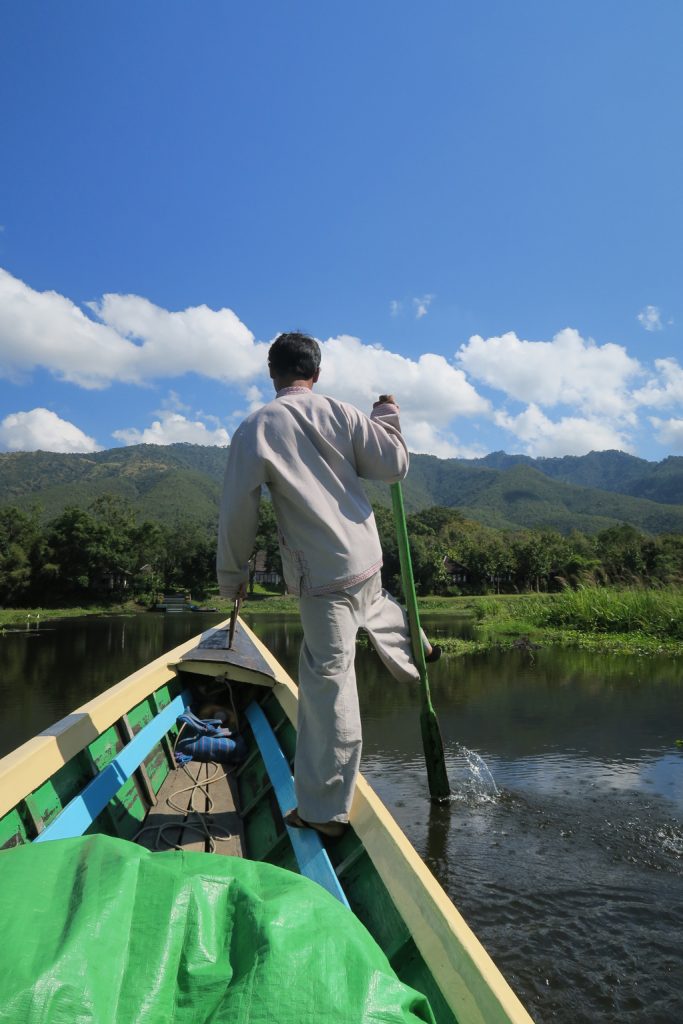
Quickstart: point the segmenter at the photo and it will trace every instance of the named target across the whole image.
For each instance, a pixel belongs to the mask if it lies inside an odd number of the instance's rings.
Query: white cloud
[[[455,415],[472,416],[488,412],[489,404],[467,380],[464,372],[447,361],[443,356],[427,352],[414,360],[381,347],[363,344],[357,337],[342,335],[321,342],[322,358],[319,391],[356,404],[362,409],[369,409],[380,393],[395,393],[403,412],[446,425]]]
[[[208,428],[205,422],[189,419],[180,413],[168,409],[157,412],[159,419],[154,420],[151,425],[143,430],[132,428],[125,428],[113,432],[112,436],[126,445],[145,444],[165,445],[183,442],[208,446],[226,446],[229,442],[228,432],[222,427]],[[215,418],[211,418],[215,423]]]
[[[55,452],[67,452],[90,453],[102,449],[95,440],[87,435],[72,423],[62,419],[50,410],[39,407],[32,410],[13,413],[6,416],[0,424],[0,447],[7,451],[32,451],[39,450]]]
[[[183,402],[178,392],[172,389],[170,389],[166,398],[162,400],[162,408],[181,413],[185,413],[190,412],[190,406]]]
[[[456,417],[494,417],[491,403],[476,390],[480,382],[522,405],[496,413],[494,421],[524,443],[531,454],[553,454],[611,447],[630,448],[628,430],[637,425],[636,412],[645,405],[657,409],[683,407],[683,369],[674,358],[657,359],[649,380],[641,364],[617,343],[599,345],[568,327],[547,341],[527,341],[512,332],[490,338],[473,335],[452,361],[430,352],[413,359],[344,334],[321,343],[323,359],[319,390],[369,411],[379,393],[393,391],[400,402],[402,425],[411,449],[460,458],[481,453],[453,434]],[[105,388],[117,381],[142,387],[194,373],[237,386],[245,398],[239,413],[232,403],[223,420],[189,409],[172,390],[148,426],[121,428],[114,436],[125,443],[188,441],[207,444],[226,444],[233,422],[259,408],[271,393],[266,366],[268,343],[259,342],[230,309],[213,310],[203,305],[172,313],[139,296],[107,294],[83,309],[56,292],[38,292],[0,268],[0,375],[21,381],[36,367],[44,367],[58,378],[88,388]],[[433,294],[392,302],[390,308],[395,315],[413,309],[418,320],[428,313]],[[83,435],[62,442],[84,446],[74,450],[95,450],[96,441]],[[561,405],[556,414],[554,422],[544,413]],[[656,430],[666,430],[662,420]]]
[[[251,413],[256,411],[264,405],[264,396],[262,390],[254,385],[246,388],[245,397],[249,403],[248,412]]]
[[[656,439],[662,444],[667,446],[675,453],[683,453],[683,419],[672,418],[665,420],[655,417],[651,417],[650,421],[656,431]]]
[[[402,304],[399,300],[393,299],[390,302],[390,316],[394,317],[398,316],[402,309]]]
[[[73,381],[87,387],[101,387],[115,379],[131,379],[125,368],[135,356],[136,346],[122,338],[112,329],[93,322],[69,300],[54,292],[38,293],[0,268],[0,374],[16,379],[37,366],[44,366],[60,378]]]
[[[564,417],[558,421],[551,421],[536,405],[532,404],[516,417],[500,410],[493,418],[497,425],[509,431],[525,445],[525,453],[534,457],[548,457],[570,455],[582,455],[592,451],[614,449],[631,452],[632,448],[627,437],[608,422],[594,418]]]
[[[441,458],[473,458],[482,456],[486,454],[486,449],[480,446],[465,445],[454,435],[446,431],[438,431],[430,421],[402,417],[402,431],[406,439],[410,451],[418,454],[425,453],[437,456]]]
[[[637,315],[637,319],[647,332],[663,330],[665,325],[662,322],[660,309],[656,306],[652,305],[647,305]]]
[[[415,309],[415,318],[420,319],[427,315],[430,306],[435,296],[429,293],[419,297],[413,298],[413,305]]]
[[[123,337],[137,339],[136,356],[131,369],[139,381],[165,377],[175,377],[190,372],[233,383],[245,382],[265,372],[268,344],[255,342],[253,335],[231,309],[213,310],[204,305],[170,313],[142,297],[107,294],[97,303],[88,304],[104,324],[114,329]]]
[[[321,374],[318,391],[351,403],[368,413],[381,393],[394,393],[400,406],[402,427],[411,445],[426,437],[422,424],[431,424],[431,443],[452,455],[453,440],[447,429],[455,416],[471,417],[490,414],[490,405],[467,380],[464,372],[447,361],[443,356],[427,353],[414,360],[377,346],[364,345],[358,338],[344,335],[321,342],[322,355]],[[436,447],[420,449],[435,452]]]
[[[86,304],[99,320],[90,319],[75,303],[55,292],[38,292],[0,268],[0,374],[15,379],[39,366],[45,367],[59,378],[87,388],[103,388],[115,381],[140,384],[156,379],[180,376],[189,372],[232,383],[246,382],[264,372],[268,345],[255,342],[253,335],[230,309],[211,310],[206,306],[192,307],[180,312],[169,312],[138,296],[105,295],[101,301]]]
[[[552,341],[533,342],[519,339],[514,332],[486,339],[476,335],[460,348],[456,358],[460,365],[475,379],[501,391],[518,401],[548,407],[563,404],[573,405],[586,414],[599,413],[633,422],[632,404],[628,387],[631,380],[643,373],[638,361],[630,357],[622,346],[610,343],[599,346],[590,340],[585,341],[575,329],[566,328],[554,336]]]
[[[657,407],[665,407],[676,404],[683,404],[683,369],[674,358],[655,359],[655,366],[659,376],[648,381],[644,387],[634,392],[634,400],[641,405]]]

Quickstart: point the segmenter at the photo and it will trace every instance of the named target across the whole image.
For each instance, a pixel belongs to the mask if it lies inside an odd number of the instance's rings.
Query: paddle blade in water
[[[446,770],[443,744],[437,717],[433,709],[425,707],[422,711],[420,720],[422,737],[430,796],[433,802],[446,802],[450,797],[450,787]]]

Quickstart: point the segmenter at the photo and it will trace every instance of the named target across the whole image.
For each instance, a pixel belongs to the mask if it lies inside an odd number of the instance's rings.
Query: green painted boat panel
[[[143,763],[155,794],[158,793],[170,770],[167,756],[161,744],[157,744]]]
[[[118,731],[115,726],[111,726],[102,733],[94,740],[90,744],[87,749],[98,772],[103,770],[116,756],[120,752],[124,745],[123,741]]]
[[[169,688],[164,687],[165,694],[159,699],[154,699],[153,695],[147,698],[133,708],[128,714],[128,721],[134,735],[138,734],[140,730],[152,720],[160,710],[170,702]],[[160,744],[153,748],[149,755],[143,762],[155,793],[159,791],[168,773],[168,766],[167,759]],[[160,772],[159,778],[155,777]]]
[[[284,754],[291,766],[293,766],[296,746],[296,731],[288,719],[283,727],[277,733],[279,743]]]
[[[132,730],[135,736],[146,724],[148,724],[157,713],[149,699],[146,699],[129,711],[127,716]]]
[[[30,815],[35,821],[39,821],[46,825],[79,793],[92,778],[92,772],[89,767],[87,755],[79,754],[66,763],[63,767],[35,791],[26,797],[25,802]]]
[[[130,840],[142,826],[148,810],[148,804],[143,799],[137,781],[134,776],[126,781],[99,816],[93,822],[85,834],[104,833],[114,837]]]
[[[286,833],[273,793],[271,789],[264,798],[259,800],[243,820],[247,850],[247,856],[254,860],[262,860],[268,858],[277,843]],[[287,841],[286,846],[292,845]]]
[[[162,710],[180,691],[179,684],[175,688],[177,692],[171,693],[171,684],[162,686],[153,693],[150,698],[158,710]]]
[[[0,821],[0,850],[9,849],[13,847],[27,842],[28,838],[25,826],[17,809],[15,808],[3,817]]]
[[[144,798],[134,777],[124,783],[107,807],[94,821],[86,834],[96,834],[99,830],[115,837],[129,839],[137,832],[148,810],[148,804]],[[87,748],[100,772],[123,748],[124,744],[116,728],[112,726]]]
[[[297,871],[296,862],[270,781],[265,765],[250,730],[244,733],[248,748],[247,758],[238,771],[236,777],[240,807],[243,808],[243,826],[247,856],[254,860],[267,860],[271,863]],[[270,693],[260,706],[272,726],[277,726],[277,722],[281,721],[283,713],[279,704]]]
[[[264,859],[264,861],[280,868],[284,868],[297,874],[301,873],[290,841],[283,841],[270,856]]]
[[[265,793],[269,787],[270,781],[259,753],[254,754],[255,744],[250,736],[247,759],[237,775],[237,781],[241,807],[247,809],[259,795]]]
[[[296,746],[296,731],[272,691],[260,705],[276,735],[280,746],[289,763],[293,765]]]
[[[172,760],[172,750],[178,734],[178,726],[173,726],[167,733],[165,742],[154,747],[148,758],[144,762],[154,793],[158,794],[169,773],[176,766]],[[182,686],[176,678],[168,684],[161,687],[152,694],[149,699],[156,713],[161,711],[181,692]]]
[[[156,713],[162,710],[183,690],[183,684],[176,678],[152,693],[149,698]],[[179,731],[177,726],[173,726],[167,733],[168,740],[172,746],[176,739]]]
[[[342,883],[353,911],[373,933],[377,942],[389,957],[409,937],[409,933],[386,888],[365,849],[343,874]]]

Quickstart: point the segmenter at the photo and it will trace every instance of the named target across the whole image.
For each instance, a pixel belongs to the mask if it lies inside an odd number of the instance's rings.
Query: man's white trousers
[[[300,611],[304,635],[300,654],[298,728],[295,764],[295,781],[299,814],[303,819],[314,822],[347,821],[361,757],[362,737],[354,663],[356,636],[359,628],[364,628],[383,663],[397,680],[419,682],[419,675],[412,658],[407,618],[403,608],[381,587],[381,577],[378,573],[349,589],[317,596],[301,596]]]

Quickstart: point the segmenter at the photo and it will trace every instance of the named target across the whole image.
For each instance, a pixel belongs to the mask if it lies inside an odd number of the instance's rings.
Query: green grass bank
[[[117,604],[77,606],[61,608],[10,608],[0,609],[0,630],[25,628],[30,629],[35,629],[41,624],[52,620],[97,615],[135,614],[143,609],[131,602]]]
[[[679,589],[608,588],[584,587],[555,594],[485,597],[461,599],[463,612],[467,609],[474,617],[477,639],[472,641],[446,640],[444,646],[451,654],[492,647],[527,649],[531,654],[536,647],[562,646],[579,648],[599,653],[620,653],[640,655],[661,654],[676,656],[683,654],[683,592]]]
[[[472,640],[455,637],[439,640],[445,653],[451,655],[480,652],[493,648],[526,650],[532,657],[534,649],[555,646],[575,647],[599,653],[620,653],[640,655],[663,654],[680,657],[683,653],[683,590],[676,588],[661,589],[584,587],[555,594],[544,594],[460,597],[426,597],[419,600],[420,612],[447,617],[467,618],[474,623],[476,636]],[[0,629],[35,628],[38,622],[86,615],[135,614],[145,610],[131,602],[123,604],[51,609],[0,609]],[[258,588],[241,608],[247,616],[297,614],[298,600]],[[212,595],[202,605],[228,617],[232,609],[232,602]]]

